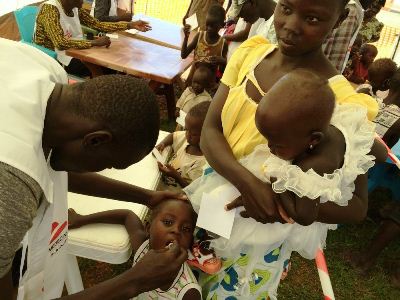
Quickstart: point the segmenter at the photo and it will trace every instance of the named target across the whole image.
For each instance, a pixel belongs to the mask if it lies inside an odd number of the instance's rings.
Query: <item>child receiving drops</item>
[[[187,250],[191,248],[193,240],[193,234],[197,217],[189,201],[172,199],[160,203],[152,210],[149,224],[143,225],[140,219],[130,210],[113,210],[96,213],[88,215],[80,215],[71,209],[68,211],[69,217],[69,228],[74,229],[88,224],[99,223],[120,224],[125,226],[129,236],[132,249],[134,253],[134,265],[149,251],[162,251],[172,243],[178,243],[179,246]],[[186,262],[184,262],[174,281],[167,286],[159,289],[140,294],[136,299],[138,300],[151,299],[160,299],[201,300],[201,290],[191,270]]]

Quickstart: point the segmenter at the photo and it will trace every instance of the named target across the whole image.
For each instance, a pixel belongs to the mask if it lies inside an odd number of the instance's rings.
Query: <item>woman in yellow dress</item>
[[[282,76],[297,68],[309,69],[323,79],[327,79],[336,96],[337,103],[356,103],[368,108],[368,118],[373,119],[377,113],[377,104],[372,98],[366,95],[357,94],[345,78],[337,72],[323,53],[321,47],[326,37],[346,16],[345,10],[346,0],[280,0],[275,8],[274,19],[278,45],[271,45],[264,37],[256,36],[243,43],[233,55],[227,66],[219,88],[213,100],[205,121],[201,141],[201,148],[210,166],[234,185],[241,192],[241,197],[228,205],[229,209],[242,205],[246,210],[240,214],[244,217],[251,217],[262,223],[285,222],[279,212],[271,186],[258,179],[238,162],[240,158],[252,152],[256,145],[268,142],[257,130],[254,119],[258,103],[265,94]],[[206,299],[276,299],[276,292],[285,263],[291,255],[278,245],[276,250],[264,256],[265,263],[271,267],[266,266],[263,278],[258,276],[241,278],[237,270],[248,262],[247,254],[233,258],[224,258],[224,267],[218,274],[201,281]],[[334,224],[360,221],[365,217],[367,208],[367,175],[360,175],[355,182],[355,193],[348,206],[341,206],[331,203],[321,203],[318,218],[319,222]],[[243,279],[251,281],[249,285],[250,289],[245,296],[240,288]]]

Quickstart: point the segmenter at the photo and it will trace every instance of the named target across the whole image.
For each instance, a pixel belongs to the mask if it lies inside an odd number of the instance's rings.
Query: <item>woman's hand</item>
[[[277,221],[282,222],[286,222],[281,216],[278,209],[277,203],[279,200],[278,196],[273,192],[271,185],[262,181],[253,175],[252,178],[246,180],[246,184],[242,184],[243,188],[239,189],[242,196],[236,199],[227,205],[227,209],[230,210],[236,207],[244,206],[245,210],[241,212],[241,216],[246,218],[250,217],[261,223],[272,223]]]
[[[110,38],[107,36],[101,36],[93,40],[91,40],[91,46],[106,46],[108,48],[110,46],[111,42]]]
[[[140,20],[136,21],[133,21],[129,23],[128,24],[128,29],[133,29],[131,28],[144,32],[148,31],[152,29],[148,22]]]

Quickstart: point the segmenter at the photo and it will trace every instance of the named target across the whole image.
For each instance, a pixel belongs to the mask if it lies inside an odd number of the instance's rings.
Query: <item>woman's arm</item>
[[[103,32],[111,32],[129,29],[130,27],[129,23],[133,23],[131,22],[101,22],[95,18],[91,16],[89,12],[82,8],[83,9],[79,9],[79,16],[80,22],[84,25],[89,27],[90,28]]]
[[[200,146],[209,164],[220,174],[238,188],[242,195],[242,201],[246,211],[245,215],[252,217],[258,221],[263,222],[272,222],[277,220],[281,220],[274,201],[275,195],[272,190],[270,185],[264,183],[256,177],[236,160],[228,143],[223,134],[223,130],[221,120],[221,113],[229,92],[229,87],[221,83],[212,101],[203,126]],[[235,206],[229,206],[230,209]]]

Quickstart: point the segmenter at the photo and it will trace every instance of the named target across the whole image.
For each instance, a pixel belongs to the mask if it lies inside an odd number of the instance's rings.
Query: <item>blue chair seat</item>
[[[33,42],[33,37],[36,17],[38,13],[38,6],[26,6],[18,10],[14,11],[14,15],[17,23],[21,39],[21,42],[32,46],[42,51],[53,58],[57,60],[57,55],[55,51],[49,49],[42,46],[38,45]]]

